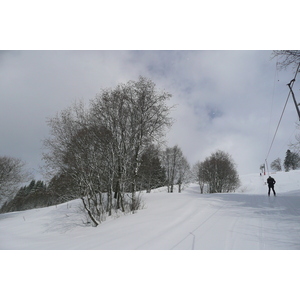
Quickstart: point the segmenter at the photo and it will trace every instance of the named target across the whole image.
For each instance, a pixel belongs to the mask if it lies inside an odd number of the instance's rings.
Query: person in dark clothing
[[[275,197],[276,195],[276,193],[274,189],[274,186],[276,182],[275,179],[270,176],[269,177],[267,180],[269,191],[268,189],[268,193],[269,197],[270,195],[271,188],[274,194]]]

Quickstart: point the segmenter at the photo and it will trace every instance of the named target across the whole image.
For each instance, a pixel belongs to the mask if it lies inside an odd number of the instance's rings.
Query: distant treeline
[[[0,213],[4,213],[16,211],[19,211],[56,205],[70,200],[62,195],[58,195],[59,190],[55,194],[54,189],[55,187],[59,188],[57,178],[53,178],[48,186],[42,181],[38,180],[39,181],[32,180],[29,185],[24,185],[26,186],[21,187],[13,199],[4,203],[0,210]]]

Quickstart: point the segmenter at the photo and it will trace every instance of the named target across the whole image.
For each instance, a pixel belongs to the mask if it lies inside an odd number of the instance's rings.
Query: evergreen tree
[[[11,201],[7,201],[0,209],[0,213],[3,213],[15,211],[19,211],[49,206],[59,204],[70,200],[76,197],[68,197],[71,186],[67,180],[61,176],[54,176],[50,182],[49,187],[51,188],[47,188],[47,186],[43,181],[39,180],[38,181],[32,180],[28,186],[24,186],[20,188],[16,195]]]
[[[35,180],[32,180],[28,186],[27,185],[25,193],[28,195],[34,188],[36,183]]]
[[[296,153],[293,152],[289,150],[287,150],[286,155],[284,162],[284,167],[286,172],[288,172],[290,170],[295,170],[299,168],[300,164],[300,156]]]
[[[142,156],[141,159],[141,164],[139,169],[138,178],[138,185],[140,190],[146,189],[148,193],[153,189],[159,187],[164,186],[166,177],[164,168],[162,166],[159,156],[159,152],[156,148],[152,145],[148,147],[148,148]]]

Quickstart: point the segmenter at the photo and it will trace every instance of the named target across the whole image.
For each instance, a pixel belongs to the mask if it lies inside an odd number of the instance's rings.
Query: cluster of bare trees
[[[154,82],[141,76],[138,81],[130,81],[125,84],[120,84],[116,88],[103,90],[90,103],[89,108],[85,108],[82,102],[75,104],[59,113],[48,121],[51,131],[51,137],[44,141],[46,151],[43,155],[47,168],[53,175],[65,174],[72,180],[73,191],[75,197],[81,197],[84,208],[95,226],[101,222],[107,213],[111,214],[113,209],[120,209],[124,212],[128,210],[133,212],[139,208],[140,202],[137,193],[137,188],[142,157],[151,144],[157,143],[164,135],[166,128],[172,125],[172,121],[169,116],[170,108],[166,102],[171,97],[169,93],[157,90]]]
[[[184,184],[190,181],[191,177],[191,173],[190,166],[186,158],[183,154],[182,150],[176,145],[173,147],[168,147],[163,153],[163,163],[166,173],[166,183],[168,190],[168,192],[173,193],[175,184],[178,185],[178,192],[180,193]]]
[[[0,156],[0,208],[3,203],[10,200],[16,194],[17,190],[22,183],[27,181],[31,179],[31,175],[30,172],[26,171],[24,167],[25,163],[20,159],[7,156]]]
[[[240,182],[239,178],[234,161],[230,155],[224,151],[218,150],[209,157],[202,162],[198,162],[194,167],[194,171],[195,177],[199,184],[201,193],[204,193],[204,188],[207,193],[226,193],[234,191],[240,186]]]
[[[112,215],[113,211],[134,212],[140,208],[141,203],[138,191],[145,190],[149,192],[154,188],[166,186],[169,193],[174,193],[174,186],[178,185],[178,193],[182,191],[184,185],[192,181],[194,176],[187,159],[178,145],[161,149],[162,142],[166,129],[172,125],[172,120],[169,115],[171,108],[166,104],[172,95],[164,91],[158,91],[152,81],[141,76],[138,81],[130,81],[124,84],[120,84],[113,89],[104,89],[86,106],[80,101],[58,113],[47,121],[50,128],[50,137],[44,140],[45,150],[43,154],[46,169],[51,179],[47,187],[43,182],[38,182],[36,187],[26,186],[20,189],[17,195],[10,204],[6,203],[4,211],[20,210],[32,207],[41,207],[55,204],[77,198],[81,198],[84,210],[94,226],[99,225],[108,215]],[[233,191],[240,184],[234,163],[228,153],[217,151],[204,161],[194,165],[194,172],[203,194],[205,186],[207,192],[212,193]],[[20,183],[30,179],[23,169],[24,164],[19,160],[6,157],[0,157],[0,200],[12,197]]]

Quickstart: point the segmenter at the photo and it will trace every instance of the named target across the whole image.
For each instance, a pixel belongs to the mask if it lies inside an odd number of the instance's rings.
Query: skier
[[[276,182],[275,179],[270,176],[269,177],[267,180],[269,190],[268,191],[268,196],[270,196],[270,194],[271,188],[274,194],[275,197],[276,195],[276,193],[274,189],[274,186]]]

